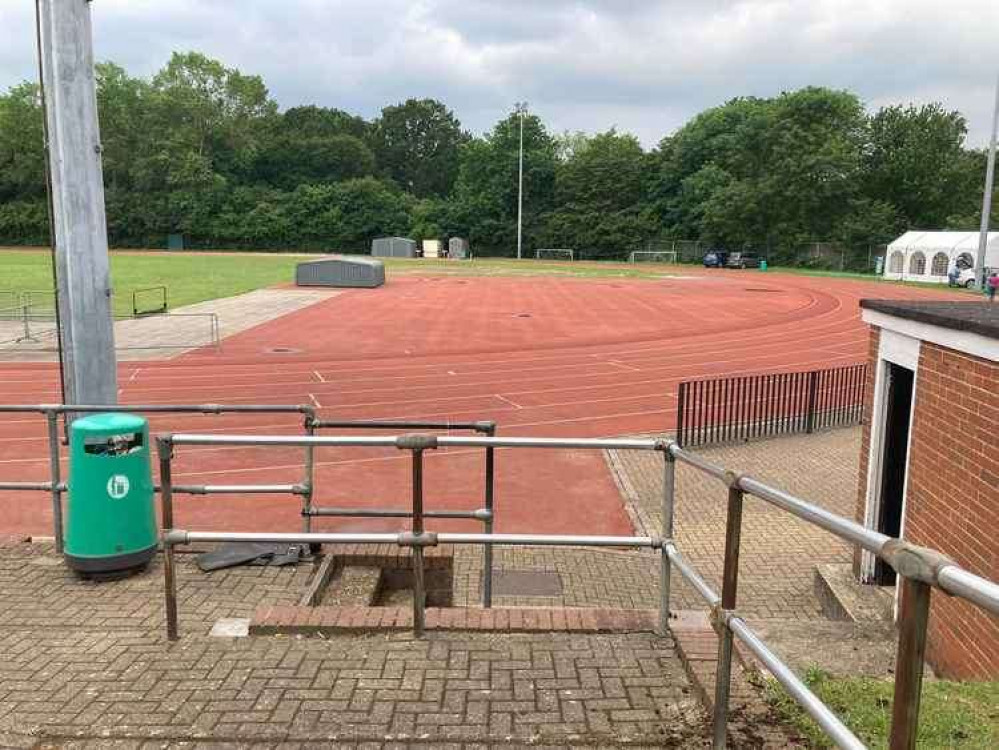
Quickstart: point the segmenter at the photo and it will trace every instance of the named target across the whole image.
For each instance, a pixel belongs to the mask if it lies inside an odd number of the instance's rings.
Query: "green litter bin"
[[[157,537],[153,485],[150,466],[148,424],[144,418],[124,413],[102,413],[76,419],[70,426],[70,474],[64,546],[65,559],[69,567],[85,575],[102,575],[124,573],[144,566],[156,553]]]

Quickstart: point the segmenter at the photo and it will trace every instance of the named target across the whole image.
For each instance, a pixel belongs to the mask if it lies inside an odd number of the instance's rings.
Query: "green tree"
[[[380,173],[396,182],[400,187],[418,197],[445,196],[451,191],[459,166],[459,148],[468,138],[454,114],[441,102],[431,99],[409,99],[402,104],[385,107],[373,125],[372,140]]]
[[[516,222],[518,201],[519,115],[512,113],[483,138],[470,141],[462,148],[460,169],[453,199],[453,228],[458,234],[469,238],[473,251],[512,255],[516,250]],[[524,119],[524,249],[535,247],[545,216],[554,206],[557,143],[536,115],[527,115]]]
[[[373,175],[375,168],[374,154],[358,136],[308,128],[301,130],[289,124],[288,118],[283,118],[274,129],[257,163],[255,175],[273,185],[285,189],[293,189],[302,184],[333,183],[339,181]]]
[[[896,229],[917,228],[933,229],[944,227],[948,217],[967,208],[969,201],[974,204],[974,189],[969,192],[966,177],[969,164],[965,157],[964,144],[967,129],[965,119],[957,111],[947,111],[940,105],[935,103],[921,106],[891,106],[880,109],[870,120],[870,145],[865,156],[866,180],[866,193],[873,199],[886,201],[897,208],[899,225]]]
[[[44,158],[42,114],[38,85],[26,82],[9,89],[5,95],[0,96],[0,201],[34,199],[44,197],[45,185],[45,162]]]
[[[556,172],[555,209],[547,216],[543,233],[545,244],[560,247],[570,247],[599,256],[626,257],[630,251],[642,248],[652,232],[652,223],[647,212],[643,210],[648,179],[648,158],[635,136],[618,133],[613,130],[591,137],[572,136],[571,148],[563,148]]]
[[[678,236],[718,241],[735,247],[747,244],[768,245],[777,240],[789,246],[810,240],[834,238],[838,225],[851,210],[851,201],[859,195],[862,176],[862,156],[866,135],[864,110],[858,99],[852,93],[819,88],[806,88],[770,99],[736,99],[700,114],[671,137],[664,139],[653,159],[656,166],[650,190],[651,206],[662,223]]]

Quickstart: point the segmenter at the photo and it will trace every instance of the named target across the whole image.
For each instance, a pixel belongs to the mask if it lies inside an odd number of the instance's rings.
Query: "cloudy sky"
[[[519,0],[93,0],[95,57],[120,63],[133,74],[150,75],[176,50],[198,50],[247,72],[261,75],[282,109],[306,102],[335,106],[372,118],[382,106],[412,96],[443,99],[473,133],[486,130],[522,99],[555,130],[599,131],[613,126],[634,133],[650,146],[700,110],[739,95],[767,96],[809,84],[852,89],[872,108],[891,103],[939,101],[968,117],[971,145],[986,144],[995,76],[999,69],[999,3],[994,0]],[[0,0],[0,90],[35,76],[33,0]]]

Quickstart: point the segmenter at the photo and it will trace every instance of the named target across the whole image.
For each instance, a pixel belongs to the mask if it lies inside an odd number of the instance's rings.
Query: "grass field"
[[[131,292],[136,289],[158,285],[167,285],[171,309],[202,301],[231,296],[293,280],[295,265],[307,256],[295,254],[235,253],[198,253],[130,252],[116,251],[111,254],[112,282],[115,293],[115,313],[128,315],[131,311]],[[451,275],[479,275],[516,276],[527,275],[604,278],[654,278],[700,268],[696,266],[673,266],[653,263],[641,264],[590,261],[560,262],[489,258],[466,261],[385,259],[390,271],[396,273],[437,273]],[[43,251],[0,250],[0,291],[47,290],[53,288],[49,254]],[[876,281],[881,279],[858,274],[834,274],[818,271],[812,275],[830,275]],[[772,272],[810,273],[804,270],[773,268]],[[10,297],[0,295],[0,300]]]
[[[920,704],[919,747],[928,749],[972,748],[985,750],[999,746],[999,682],[960,682],[927,680],[924,684]],[[889,681],[863,677],[835,677],[815,668],[803,675],[806,683],[869,748],[886,748],[891,719],[893,685]],[[787,722],[806,739],[811,747],[826,748],[833,746],[818,727],[774,680],[766,683],[767,698],[782,719]]]

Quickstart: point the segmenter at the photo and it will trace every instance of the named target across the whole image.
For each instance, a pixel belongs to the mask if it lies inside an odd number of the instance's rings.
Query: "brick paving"
[[[0,627],[0,746],[51,747],[212,747],[283,747],[382,744],[440,746],[447,742],[581,746],[592,744],[701,747],[707,741],[703,710],[691,691],[670,639],[643,632],[612,634],[549,633],[513,634],[436,632],[419,641],[407,633],[307,637],[271,636],[220,639],[207,634],[218,618],[249,617],[258,607],[295,604],[306,589],[310,565],[297,568],[246,567],[204,575],[196,569],[191,555],[181,555],[178,570],[182,640],[168,645],[163,634],[162,572],[158,560],[148,572],[123,581],[96,584],[78,581],[45,544],[10,543],[0,548],[0,588],[5,592]]]
[[[163,634],[162,572],[158,560],[147,573],[122,581],[96,584],[75,579],[46,544],[11,541],[0,544],[0,747],[60,748],[221,747],[314,747],[707,746],[705,716],[670,639],[649,633],[538,633],[432,632],[420,642],[406,632],[221,638],[209,636],[212,625],[221,618],[250,618],[260,609],[296,605],[307,589],[312,567],[246,567],[202,575],[189,555],[181,555],[178,572],[182,641],[168,645]],[[749,499],[745,510],[740,607],[756,618],[813,618],[820,615],[811,587],[815,564],[850,560],[846,546],[760,502]],[[562,587],[559,596],[497,596],[496,607],[580,607],[652,610],[657,602],[658,558],[642,551],[540,548],[496,548],[497,569],[557,572]],[[839,512],[850,512],[860,431],[842,430],[809,437],[784,438],[749,445],[702,449],[701,454],[732,469],[752,468],[753,474]],[[725,488],[681,466],[678,472],[677,535],[679,546],[715,586],[720,580]],[[662,467],[655,455],[634,453],[609,456],[642,532],[657,530]],[[454,549],[455,605],[478,604],[481,588],[481,556],[475,548]],[[756,713],[734,724],[735,747],[786,746]],[[693,609],[703,605],[685,585],[674,586],[673,609]]]
[[[808,619],[821,618],[820,604],[814,593],[814,571],[817,565],[851,562],[851,548],[839,539],[761,500],[746,496],[743,513],[739,584],[739,609],[752,616],[771,618]],[[815,434],[778,438],[754,443],[697,449],[697,453],[711,462],[737,472],[745,472],[758,479],[802,497],[830,511],[852,518],[860,450],[860,428],[847,428]],[[677,462],[675,529],[678,549],[688,557],[709,583],[719,591],[723,561],[727,490],[722,483],[685,464]],[[648,453],[616,451],[609,458],[640,533],[661,535],[662,458]],[[685,584],[677,592],[675,608],[698,608],[704,604]],[[648,568],[635,565],[639,576]]]

